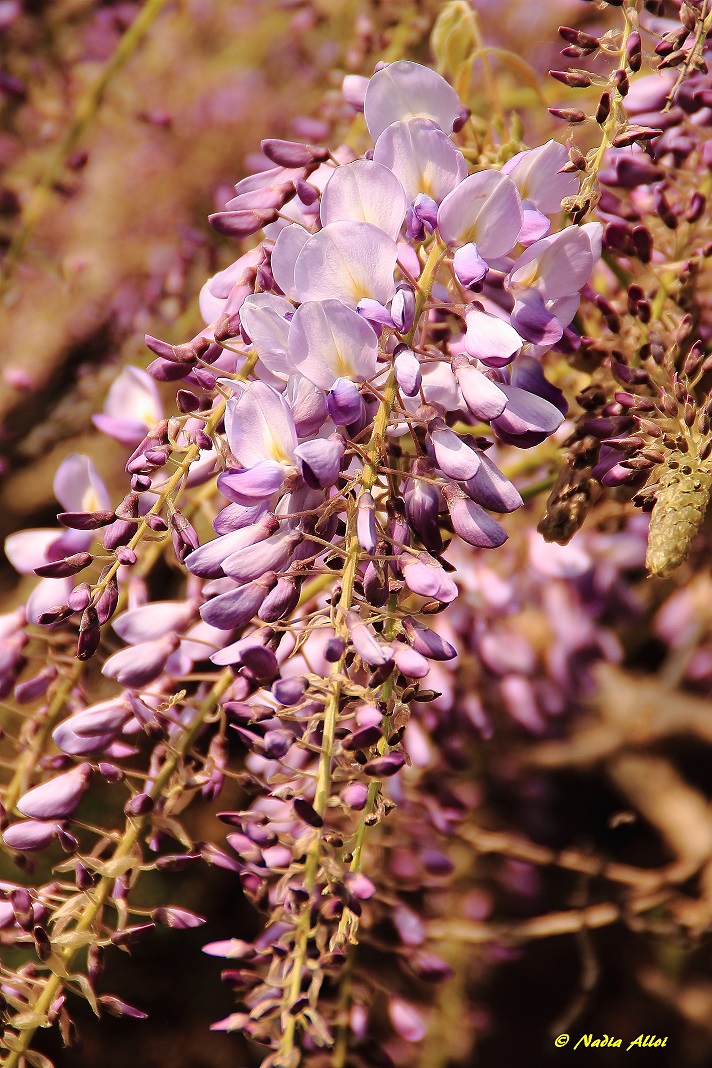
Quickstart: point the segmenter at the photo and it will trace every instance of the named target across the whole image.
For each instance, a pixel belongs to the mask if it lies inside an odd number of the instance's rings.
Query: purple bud
[[[63,559],[42,565],[34,569],[35,574],[41,577],[58,578],[67,577],[75,574],[87,567],[93,560],[92,554],[85,552],[79,552]]]
[[[447,484],[443,489],[455,532],[469,544],[482,548],[493,548],[501,545],[509,538],[503,527],[478,505],[471,500],[455,484]]]
[[[414,650],[430,660],[445,661],[450,660],[457,656],[457,652],[453,646],[439,635],[412,617],[408,617],[404,620],[403,624],[406,635]]]
[[[258,543],[241,548],[224,559],[222,563],[223,572],[241,585],[255,580],[269,571],[280,571],[289,561],[295,548],[303,539],[304,535],[298,531],[290,533],[278,533]]]
[[[465,481],[475,476],[480,465],[480,455],[472,448],[467,441],[447,426],[442,419],[434,419],[429,425],[429,433],[437,465],[448,477],[458,481]]]
[[[306,688],[306,682],[303,678],[297,677],[286,679],[281,679],[274,683],[271,689],[272,694],[279,703],[288,707],[296,704],[302,697]]]
[[[257,613],[259,619],[267,623],[277,622],[288,618],[298,605],[300,597],[300,585],[290,576],[281,576],[275,586],[267,595],[263,601]]]
[[[148,685],[160,676],[168,659],[180,644],[180,640],[176,635],[170,634],[164,637],[125,648],[111,656],[104,664],[102,672],[106,677],[115,679],[123,686],[138,689]]]
[[[183,564],[187,557],[199,547],[199,539],[197,533],[191,523],[179,511],[173,511],[170,517],[171,534],[174,551],[179,561]]]
[[[278,217],[278,212],[274,209],[252,209],[248,210],[228,211],[215,213],[208,216],[208,221],[215,230],[225,236],[241,239],[251,236],[268,224],[274,222]]]
[[[16,807],[21,814],[39,820],[56,820],[69,816],[78,805],[86,789],[90,773],[89,765],[82,764],[68,772],[58,776],[36,787],[25,794],[18,801]]]
[[[323,818],[305,798],[295,798],[292,804],[296,815],[302,820],[314,828],[318,828],[322,827],[324,822]]]
[[[368,795],[368,789],[363,783],[357,782],[352,782],[341,790],[340,796],[344,803],[354,810],[361,811],[365,806]]]
[[[372,495],[369,491],[364,491],[359,495],[357,510],[357,535],[359,543],[364,551],[369,554],[374,554],[377,543],[375,513],[375,504]]]
[[[398,332],[406,335],[412,328],[415,314],[415,295],[411,286],[404,283],[400,283],[391,302],[390,311],[392,322]]]
[[[342,638],[334,637],[327,641],[323,649],[323,657],[330,663],[336,663],[341,659],[345,652],[346,644]]]
[[[57,835],[60,825],[56,822],[45,822],[32,819],[16,823],[7,828],[3,834],[3,840],[8,847],[23,852],[27,852],[45,849]]]
[[[102,995],[97,999],[100,1006],[104,1009],[111,1015],[117,1017],[127,1017],[135,1019],[148,1019],[148,1014],[124,1002],[118,998],[110,995]]]
[[[430,482],[423,481],[419,475],[434,479],[434,466],[431,460],[424,458],[419,458],[413,463],[411,471],[412,477],[406,481],[404,495],[406,514],[411,527],[429,552],[439,553],[442,548],[442,537],[440,532],[439,517],[441,498],[440,490]]]
[[[205,622],[222,630],[230,630],[239,628],[247,624],[254,616],[260,608],[268,593],[276,586],[278,578],[275,572],[268,572],[255,582],[249,583],[239,588],[217,596],[204,604],[199,611]]]
[[[20,704],[25,704],[33,701],[45,694],[49,686],[57,678],[57,670],[53,666],[49,666],[30,679],[17,685],[14,692],[15,699]]]
[[[82,512],[63,512],[58,514],[57,518],[60,523],[68,528],[82,530],[95,530],[112,522],[116,515],[111,511],[106,511]]]
[[[137,793],[128,801],[124,807],[125,814],[129,816],[139,817],[150,813],[154,807],[154,802],[152,797],[146,793]]]
[[[396,774],[405,764],[405,756],[399,752],[393,752],[381,757],[377,757],[369,761],[363,766],[363,770],[366,774],[376,778],[385,778]]]
[[[118,582],[116,575],[112,575],[108,581],[104,590],[96,604],[96,616],[98,625],[102,625],[112,617],[117,606],[119,597]]]
[[[480,255],[474,243],[467,243],[456,250],[453,259],[453,269],[458,280],[465,289],[470,289],[484,280],[488,270],[488,264]]]
[[[278,166],[287,169],[296,169],[311,166],[315,163],[321,163],[329,159],[329,152],[326,148],[278,139],[266,139],[261,142],[262,150],[266,157]]]
[[[169,906],[170,907],[160,907],[152,911],[151,918],[157,923],[163,926],[179,929],[188,929],[200,926],[206,922],[202,917],[188,910]]]
[[[190,571],[202,578],[214,578],[222,575],[222,562],[239,550],[262,541],[270,536],[279,527],[279,522],[272,514],[267,513],[254,522],[239,529],[228,532],[196,549],[187,556],[183,562]]]
[[[410,397],[415,396],[419,391],[422,379],[420,362],[414,352],[405,345],[399,345],[395,351],[394,356],[394,369],[397,383],[401,392]]]
[[[339,378],[327,396],[327,410],[334,424],[338,426],[348,426],[356,422],[362,417],[363,409],[363,402],[357,384],[348,379]]]

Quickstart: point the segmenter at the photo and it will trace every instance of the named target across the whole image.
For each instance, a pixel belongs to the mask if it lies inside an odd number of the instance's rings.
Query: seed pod
[[[705,516],[712,488],[712,471],[703,469],[699,457],[686,457],[680,452],[674,452],[668,456],[666,465],[660,473],[657,500],[652,512],[649,532],[646,565],[650,573],[664,578],[683,563]]]

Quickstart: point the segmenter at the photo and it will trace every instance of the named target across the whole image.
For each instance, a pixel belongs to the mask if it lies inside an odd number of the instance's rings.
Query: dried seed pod
[[[668,575],[683,563],[705,516],[712,488],[712,471],[704,469],[699,458],[686,456],[679,451],[668,456],[666,465],[659,473],[659,488],[657,492],[657,500],[652,513],[649,531],[646,565],[651,574],[663,577]]]

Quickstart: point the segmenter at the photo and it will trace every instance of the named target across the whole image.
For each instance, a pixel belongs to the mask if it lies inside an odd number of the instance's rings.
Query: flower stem
[[[190,750],[205,722],[233,681],[232,673],[228,667],[219,677],[201,704],[192,723],[170,751],[149,793],[154,801],[158,800],[167,788],[176,769]],[[81,934],[90,930],[107,900],[114,882],[114,876],[102,875],[95,889],[86,895],[87,905],[80,914],[74,929],[74,934]],[[130,818],[109,863],[121,860],[129,856],[150,820],[150,816]],[[9,1037],[12,1044],[9,1055],[3,1063],[3,1068],[17,1068],[27,1051],[38,1026],[46,1026],[40,1023],[32,1023],[14,1035],[4,1035],[5,1043]],[[49,1009],[59,993],[63,982],[63,976],[54,971],[47,979],[42,994],[27,1010],[32,1017],[46,1019]],[[61,970],[66,973],[69,969],[78,950],[77,946],[68,945],[58,954]]]

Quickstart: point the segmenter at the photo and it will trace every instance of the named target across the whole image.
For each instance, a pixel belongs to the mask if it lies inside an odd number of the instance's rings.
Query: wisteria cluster
[[[168,902],[146,909],[132,892],[144,871],[179,872],[207,862],[231,873],[264,922],[260,932],[207,943],[238,1003],[214,1029],[241,1033],[259,1048],[263,1068],[412,1064],[415,1044],[426,1043],[422,1064],[445,1065],[433,1000],[453,999],[447,1019],[462,1009],[462,1057],[488,1021],[463,994],[473,976],[516,954],[520,940],[602,926],[669,903],[677,927],[696,931],[702,921],[685,900],[650,896],[666,881],[679,888],[706,861],[665,829],[681,858],[666,874],[543,847],[485,829],[483,790],[471,770],[498,734],[541,740],[522,760],[537,769],[607,761],[610,751],[581,721],[602,690],[615,707],[625,628],[649,607],[631,583],[644,570],[666,577],[694,552],[711,488],[707,263],[712,247],[706,221],[712,100],[704,54],[712,10],[686,1],[674,21],[655,5],[623,4],[624,29],[599,35],[561,26],[566,56],[600,65],[552,73],[576,92],[596,88],[595,116],[570,106],[549,109],[575,129],[595,124],[602,139],[588,151],[553,140],[528,148],[517,123],[487,127],[443,76],[424,64],[398,59],[342,80],[343,105],[352,119],[333,147],[274,138],[261,142],[265,166],[237,182],[234,197],[209,220],[220,236],[244,243],[236,260],[205,282],[199,298],[204,327],[185,344],[145,338],[154,358],[146,370],[127,366],[114,382],[94,426],[126,448],[127,493],[116,504],[88,454],[62,461],[54,480],[58,526],[13,533],[4,548],[15,571],[40,578],[24,605],[0,618],[0,693],[16,752],[0,812],[3,847],[23,874],[0,885],[0,943],[25,952],[19,968],[0,964],[5,1068],[46,1068],[47,1058],[33,1048],[36,1031],[57,1024],[67,1046],[78,1041],[71,996],[83,996],[95,1011],[142,1019],[145,1012],[102,989],[105,954],[149,937],[155,926],[198,928],[205,918]],[[540,868],[554,866],[620,892],[544,922],[497,923],[480,864],[490,854],[502,861],[491,880],[524,902],[537,898]],[[707,627],[689,623],[700,603],[689,588],[660,603],[653,639],[669,646],[667,683],[706,690],[711,674]],[[447,3],[432,36],[436,58],[460,87],[472,57],[453,58],[452,33],[478,35],[469,4]],[[196,841],[182,815],[194,797],[215,807],[225,830],[219,841]],[[623,758],[605,765],[610,778],[655,823],[655,805]],[[530,837],[546,822],[546,787],[518,799]],[[488,768],[497,789],[517,793],[519,769],[499,751]],[[124,812],[116,828],[89,822],[94,788]],[[552,494],[537,534],[524,503],[548,488]],[[663,73],[638,75],[653,37]],[[150,572],[160,560],[167,576],[162,600]],[[598,503],[603,521],[577,532]]]

